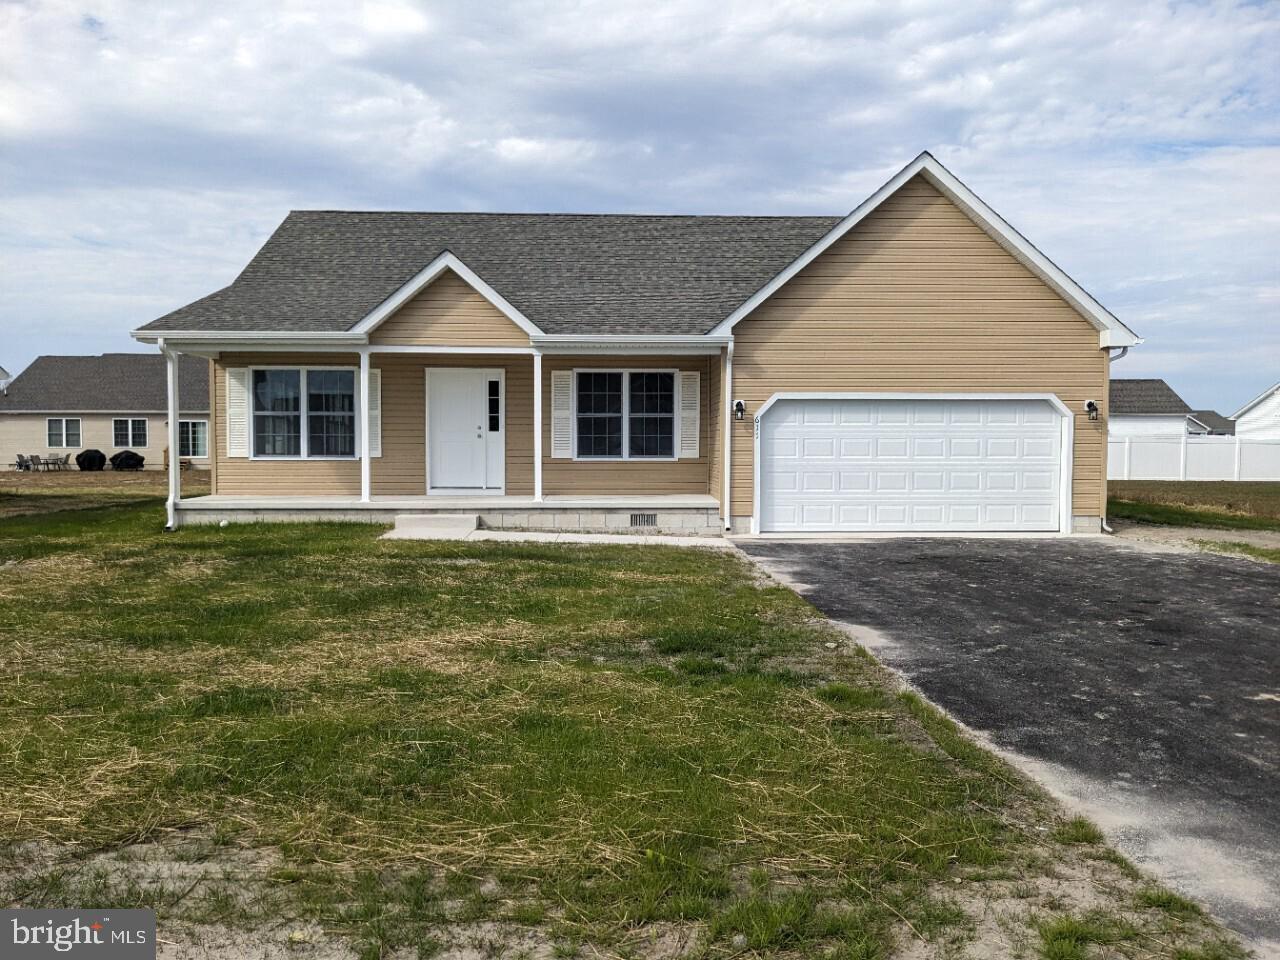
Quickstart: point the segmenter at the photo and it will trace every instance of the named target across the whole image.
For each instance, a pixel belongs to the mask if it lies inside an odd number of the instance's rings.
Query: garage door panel
[[[874,456],[872,438],[862,437],[852,438],[843,436],[840,440],[839,453],[841,459],[865,459]]]
[[[850,492],[865,492],[873,490],[871,472],[863,470],[864,471],[842,471],[840,475],[840,490]]]
[[[904,437],[893,436],[877,438],[875,444],[875,454],[881,458],[902,458],[908,456],[908,440]]]
[[[836,413],[837,407],[835,403],[829,403],[817,402],[805,409],[802,418],[802,422],[807,425],[824,426],[836,423]]]
[[[959,530],[1058,530],[1061,505],[1061,422],[1059,413],[1045,400],[860,400],[785,400],[774,404],[761,423],[761,527],[762,531]]]
[[[1057,443],[1051,438],[1044,438],[1027,438],[1022,441],[1022,459],[1057,460]]]
[[[914,491],[929,492],[943,492],[946,488],[946,473],[939,471],[915,471],[910,475],[911,487]]]

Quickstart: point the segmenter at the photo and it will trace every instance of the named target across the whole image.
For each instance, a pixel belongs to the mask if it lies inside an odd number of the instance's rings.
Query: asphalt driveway
[[[1280,955],[1280,566],[1206,554],[1160,553],[1095,538],[1039,540],[740,541],[740,547],[832,618],[854,626],[853,634],[924,693],[1094,819],[1127,854],[1169,883],[1201,898],[1265,956]]]

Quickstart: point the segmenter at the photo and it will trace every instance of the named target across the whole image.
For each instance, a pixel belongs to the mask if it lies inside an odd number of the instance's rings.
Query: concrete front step
[[[465,539],[479,528],[479,514],[450,513],[449,514],[401,514],[396,516],[394,528],[383,536],[387,539]]]

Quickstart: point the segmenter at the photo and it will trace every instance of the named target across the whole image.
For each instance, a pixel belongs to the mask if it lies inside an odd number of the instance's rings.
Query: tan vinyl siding
[[[370,337],[370,343],[391,345],[529,346],[529,336],[452,271],[446,271],[374,330]]]
[[[383,456],[371,462],[372,495],[418,496],[426,494],[426,369],[434,367],[463,367],[505,370],[505,494],[513,496],[531,496],[533,492],[532,358],[515,356],[391,355],[373,355],[372,364],[382,370]]]
[[[259,460],[226,456],[225,425],[226,369],[236,367],[269,366],[342,366],[359,367],[358,357],[353,354],[289,354],[273,353],[223,354],[214,364],[212,373],[214,422],[210,442],[215,461],[215,486],[213,492],[222,495],[360,496],[360,469],[358,460]]]
[[[735,327],[734,397],[747,403],[748,420],[733,423],[732,513],[744,517],[752,514],[754,437],[751,417],[774,392],[790,391],[1048,392],[1057,395],[1075,414],[1073,513],[1099,517],[1105,510],[1105,420],[1090,423],[1082,412],[1086,400],[1107,400],[1109,370],[1094,327],[921,177],[916,177]]]
[[[592,357],[544,357],[544,441],[543,482],[545,495],[678,495],[705,495],[709,493],[708,389],[710,358],[703,356]],[[697,370],[700,374],[699,458],[684,460],[637,460],[580,461],[551,458],[550,414],[551,408],[551,374],[556,370],[577,369],[658,369]]]

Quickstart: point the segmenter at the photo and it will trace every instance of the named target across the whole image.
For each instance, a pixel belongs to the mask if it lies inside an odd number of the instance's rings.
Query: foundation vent
[[[630,527],[657,527],[657,515],[654,513],[632,513],[630,516]]]

